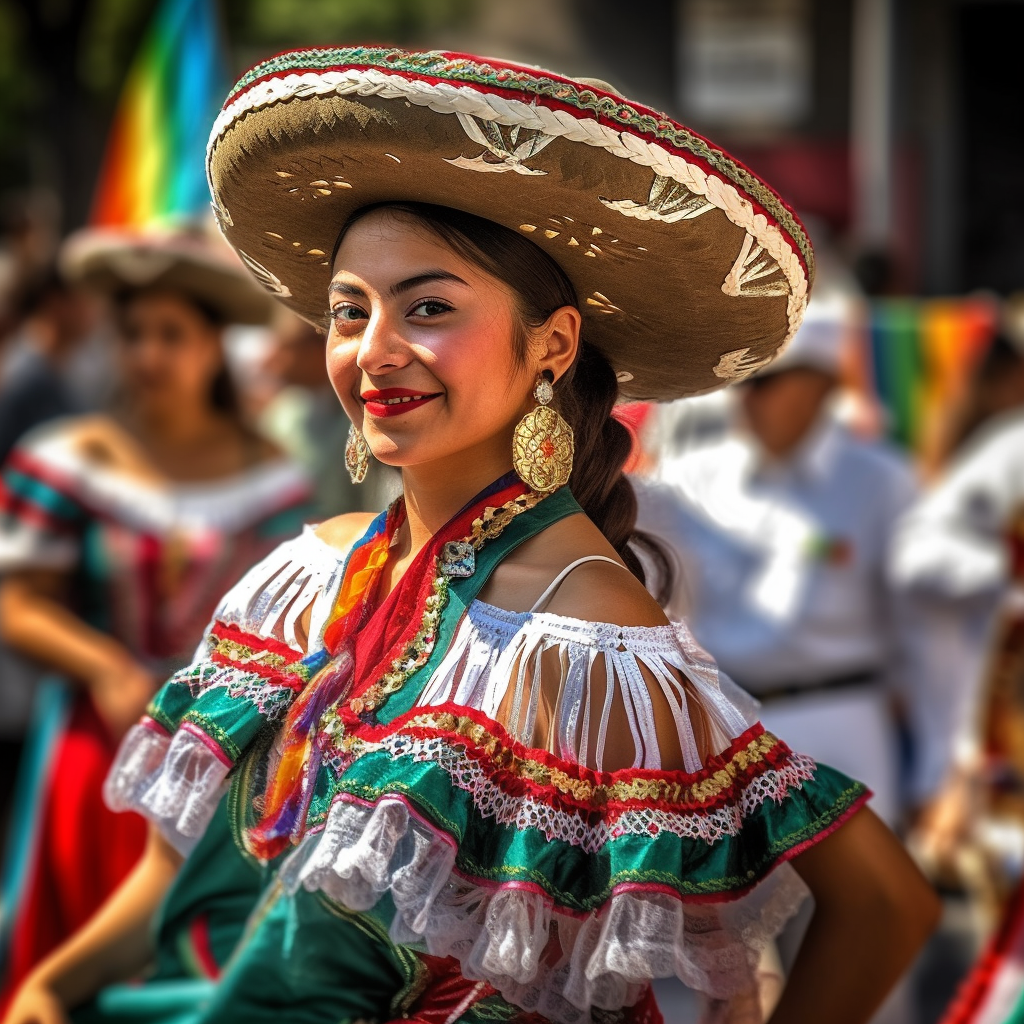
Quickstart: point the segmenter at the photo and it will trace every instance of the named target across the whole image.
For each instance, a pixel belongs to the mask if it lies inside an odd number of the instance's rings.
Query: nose
[[[379,312],[371,317],[362,335],[357,356],[356,363],[360,370],[371,375],[390,371],[406,365],[410,362],[410,355],[407,344],[396,325],[386,312]]]

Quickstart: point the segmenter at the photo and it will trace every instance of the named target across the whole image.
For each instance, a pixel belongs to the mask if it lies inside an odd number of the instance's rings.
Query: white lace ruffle
[[[104,800],[113,811],[134,810],[154,822],[168,841],[183,855],[187,855],[205,831],[223,794],[229,766],[216,756],[200,737],[183,727],[172,736],[143,722],[132,727],[124,738],[104,785]]]
[[[422,945],[432,955],[456,957],[466,978],[487,981],[513,1004],[562,1024],[590,1024],[592,1007],[614,1010],[636,1002],[650,979],[675,976],[712,999],[726,1000],[753,988],[759,952],[799,907],[809,892],[791,867],[783,864],[748,894],[725,904],[686,905],[670,894],[627,889],[614,893],[598,913],[579,916],[553,906],[550,898],[532,886],[488,887],[462,879],[455,869],[455,842],[416,817],[400,797],[389,797],[373,805],[347,799],[335,802],[323,832],[306,840],[284,865],[280,877],[287,887],[322,891],[352,911],[368,911],[388,892],[396,909],[389,930],[395,943]]]

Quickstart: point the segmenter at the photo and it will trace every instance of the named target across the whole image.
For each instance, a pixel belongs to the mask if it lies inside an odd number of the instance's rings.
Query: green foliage
[[[94,95],[108,101],[117,96],[142,35],[157,6],[156,0],[91,0],[87,17],[84,23],[77,56],[77,70],[80,81]]]
[[[470,17],[476,5],[475,0],[225,0],[224,7],[230,37],[246,44],[281,49],[294,46],[364,42],[414,43],[421,35],[462,23]]]

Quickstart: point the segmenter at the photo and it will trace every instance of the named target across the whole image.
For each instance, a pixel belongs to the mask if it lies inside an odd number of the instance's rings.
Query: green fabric
[[[866,794],[865,786],[826,766],[819,765],[814,778],[789,791],[782,802],[766,799],[744,819],[742,833],[708,842],[679,836],[664,829],[651,834],[618,836],[593,853],[545,834],[542,829],[505,826],[479,812],[472,794],[456,786],[447,772],[434,763],[377,751],[362,757],[348,769],[336,789],[374,803],[387,794],[404,794],[433,825],[453,836],[458,844],[456,867],[469,876],[498,883],[520,881],[537,884],[560,905],[583,912],[595,910],[609,898],[614,887],[624,883],[665,885],[686,897],[720,895],[742,890],[764,876],[779,858],[836,823]],[[595,810],[591,824],[598,825],[602,814]]]
[[[110,986],[102,991],[95,1001],[71,1013],[72,1024],[178,1024],[192,1024],[201,1008],[208,1002],[216,987],[215,983],[203,980],[182,980],[172,982],[151,981],[134,985],[122,984]]]
[[[392,1002],[407,986],[415,971],[415,960],[352,916],[331,911],[322,899],[303,890],[288,898],[278,889],[271,893],[214,995],[194,1017],[196,1024],[321,1024],[349,1024],[356,1021],[390,1020]]]
[[[233,840],[226,800],[222,800],[207,830],[185,862],[163,904],[156,925],[157,947],[157,966],[155,978],[167,980],[194,975],[194,966],[189,960],[192,949],[190,929],[201,914],[210,953],[221,968],[227,963],[244,931],[245,925],[263,890],[273,877],[272,868],[261,864],[241,852]]]
[[[344,912],[323,898],[301,890],[292,897],[276,890],[268,899],[245,942],[214,995],[188,1021],[193,1024],[361,1024],[405,1019],[428,975],[417,955],[392,943],[368,917]],[[459,1015],[460,1024],[514,1021],[523,1012],[495,993]],[[601,1018],[607,1024],[619,1024],[624,1014],[608,1013]]]

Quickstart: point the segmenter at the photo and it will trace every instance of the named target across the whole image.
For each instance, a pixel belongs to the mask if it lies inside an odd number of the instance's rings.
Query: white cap
[[[812,368],[836,377],[840,376],[846,340],[849,334],[849,305],[844,296],[830,294],[810,301],[802,324],[781,355],[772,361],[758,376],[765,376],[778,372],[799,368]]]

